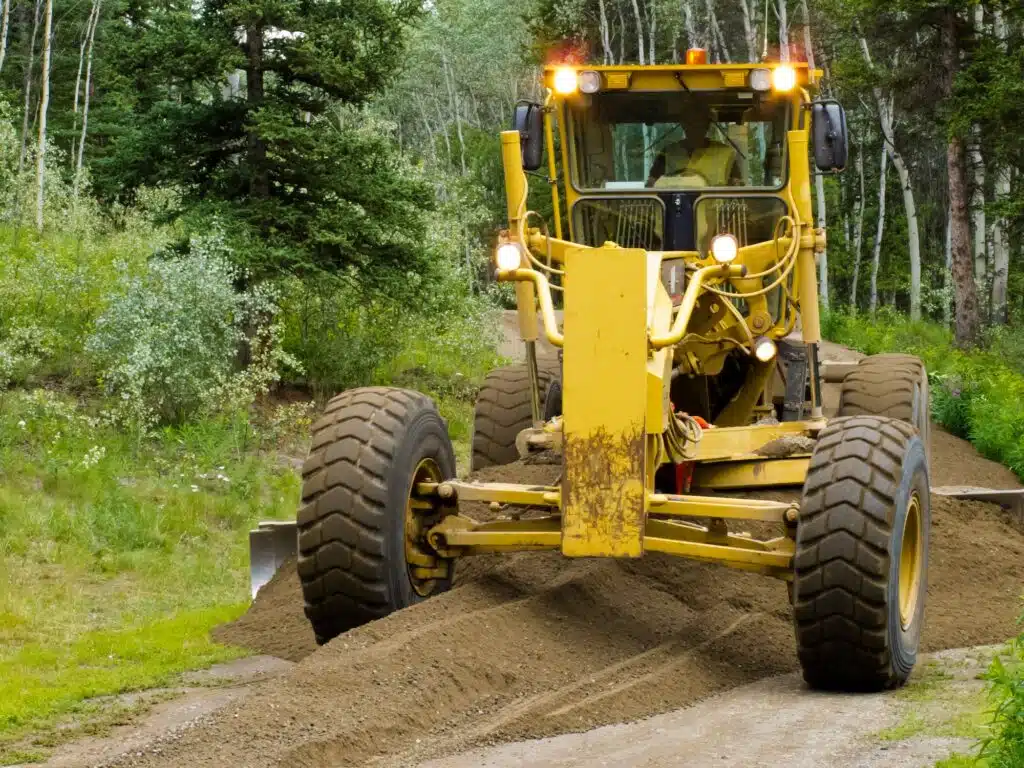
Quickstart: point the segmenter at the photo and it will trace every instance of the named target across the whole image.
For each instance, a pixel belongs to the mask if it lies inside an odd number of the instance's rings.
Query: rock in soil
[[[712,694],[797,667],[790,608],[784,583],[713,565],[653,554],[636,561],[563,559],[556,553],[521,553],[460,561],[454,590],[345,634],[312,653],[280,679],[256,687],[252,693],[152,751],[123,761],[122,766],[345,766],[407,763],[487,744],[589,729],[684,707]],[[1024,575],[1024,537],[997,506],[934,497],[928,599],[923,640],[924,650],[999,643],[1014,633]],[[260,595],[249,614],[219,634],[267,653],[273,643],[291,658],[313,649],[311,636],[301,617],[301,600],[291,570],[269,591]],[[938,432],[934,448],[945,482],[983,485],[1007,479],[963,442]],[[478,479],[547,484],[557,481],[559,466],[512,465],[485,470]],[[472,515],[496,514],[481,504]]]

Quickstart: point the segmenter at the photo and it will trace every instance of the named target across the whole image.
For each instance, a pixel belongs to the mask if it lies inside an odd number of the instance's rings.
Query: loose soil
[[[211,634],[214,640],[225,645],[235,645],[260,653],[291,661],[300,661],[314,651],[317,647],[311,627],[302,610],[303,600],[294,558],[284,564],[269,582],[260,589],[249,611],[235,621],[215,628]]]
[[[781,582],[716,566],[653,554],[637,561],[567,560],[552,552],[474,558],[460,563],[455,587],[450,592],[340,636],[315,652],[302,609],[294,568],[283,569],[260,594],[247,616],[217,631],[218,640],[303,660],[286,674],[169,738],[117,763],[142,766],[334,766],[407,764],[477,746],[576,731],[632,720],[690,705],[713,694],[797,667],[786,587]],[[934,497],[925,651],[997,643],[1013,635],[1024,577],[1024,537],[997,506]],[[1011,486],[1007,471],[979,457],[968,444],[936,430],[932,455],[941,484]],[[549,484],[557,481],[561,468],[550,464],[513,465],[483,470],[480,480]],[[491,513],[485,506],[465,511],[478,517]]]

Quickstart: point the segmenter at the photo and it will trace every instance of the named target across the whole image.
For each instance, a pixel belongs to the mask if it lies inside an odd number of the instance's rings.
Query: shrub
[[[85,346],[97,365],[105,391],[119,399],[124,420],[142,426],[158,420],[179,423],[202,412],[211,413],[242,408],[279,379],[281,366],[294,362],[280,349],[281,333],[275,294],[265,286],[240,291],[242,276],[229,260],[230,251],[221,233],[215,230],[209,235],[193,238],[187,255],[169,259],[153,258],[140,276],[124,269],[116,293],[97,320],[96,327]],[[240,352],[247,364],[239,369]]]
[[[1024,634],[1011,642],[1005,658],[995,657],[986,676],[989,684],[989,690],[994,704],[993,721],[990,726],[993,735],[983,744],[981,755],[987,768],[1018,768],[1024,764]]]

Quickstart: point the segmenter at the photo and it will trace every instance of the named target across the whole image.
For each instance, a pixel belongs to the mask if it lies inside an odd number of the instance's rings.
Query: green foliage
[[[988,768],[1016,768],[1024,764],[1024,635],[1011,642],[1006,658],[995,658],[987,676],[995,707],[992,727],[994,734],[985,744],[982,750]]]
[[[970,440],[983,455],[1007,466],[1024,480],[1024,413],[1019,406],[1024,400],[1024,357],[1008,355],[1017,343],[1014,329],[991,335],[989,347],[967,352],[956,349],[948,330],[932,323],[922,322],[913,323],[894,312],[884,310],[875,317],[831,312],[824,316],[822,329],[826,338],[847,345],[864,353],[904,352],[920,356],[928,367],[932,390],[933,418],[953,433]]]
[[[211,421],[161,431],[139,445],[103,416],[101,403],[86,404],[57,390],[0,392],[0,763],[13,758],[7,750],[26,730],[44,728],[53,718],[87,712],[89,698],[172,682],[176,673],[236,656],[238,651],[217,646],[207,638],[210,628],[237,615],[247,597],[247,531],[259,519],[291,517],[298,499],[298,481],[289,464],[274,452],[301,456],[310,416],[294,405],[268,410],[253,417],[254,441],[240,451],[233,423]]]
[[[229,261],[230,252],[221,233],[216,231],[204,237],[193,237],[188,254],[172,259],[153,258],[142,275],[122,274],[105,311],[96,319],[95,330],[86,343],[86,350],[95,360],[107,393],[120,399],[133,424],[161,420],[179,423],[201,411],[211,413],[247,406],[279,379],[281,366],[295,363],[280,350],[281,327],[273,293],[265,285],[239,291],[243,276]],[[247,355],[247,365],[238,371],[237,361],[240,349]]]

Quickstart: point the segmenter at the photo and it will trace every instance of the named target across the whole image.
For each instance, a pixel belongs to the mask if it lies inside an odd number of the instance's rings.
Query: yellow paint
[[[568,556],[640,557],[642,550],[645,509],[645,399],[647,368],[646,252],[613,248],[571,250],[567,252],[564,333],[574,341],[563,349],[563,418],[564,448],[562,553]]]
[[[810,458],[789,458],[787,459],[761,459],[698,465],[695,470],[693,483],[695,487],[722,490],[748,489],[764,487],[803,486]]]

